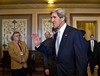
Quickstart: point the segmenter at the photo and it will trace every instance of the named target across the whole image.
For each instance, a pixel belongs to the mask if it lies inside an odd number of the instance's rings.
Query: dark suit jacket
[[[54,76],[55,74],[55,69],[54,71],[55,67],[55,62],[56,64],[55,59],[55,55],[53,55],[53,50],[51,50],[52,54],[50,57],[49,55],[49,57],[44,55],[44,68],[47,69],[45,68],[49,69],[50,74],[48,75],[50,76]],[[43,45],[49,48],[53,48],[54,42],[53,38],[48,38],[50,39],[46,39],[46,40],[42,42]],[[47,49],[46,51],[48,51]]]
[[[74,28],[67,25],[62,37],[62,38],[59,49],[58,54],[56,57],[56,76],[84,76],[86,75],[87,63],[87,50],[85,45],[86,43],[81,32],[78,30]],[[41,52],[47,54],[45,55],[49,55],[52,53],[50,52],[51,51],[47,52],[44,50],[48,48],[44,46],[45,45],[40,45],[40,47],[35,49]],[[49,48],[47,49],[49,50],[53,50]]]
[[[88,41],[89,47],[89,61],[87,61],[91,63],[91,61],[94,65],[94,60],[93,56],[94,52],[93,54],[94,50],[93,48],[93,53],[91,49],[91,44],[90,40]],[[94,40],[94,46],[98,43],[96,42],[98,41]]]
[[[92,55],[93,52],[91,50],[91,43],[89,39],[88,44],[89,42],[89,47]],[[95,41],[94,39],[94,46],[97,42],[96,39]]]
[[[94,47],[94,53],[93,51],[94,56],[93,54],[94,58],[94,61],[95,65],[99,65],[100,68],[100,42],[98,42]],[[99,70],[100,70],[100,69],[99,68]]]

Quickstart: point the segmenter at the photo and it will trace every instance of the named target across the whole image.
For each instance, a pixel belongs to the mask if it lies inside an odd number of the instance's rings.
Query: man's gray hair
[[[64,17],[66,19],[64,21],[66,22],[67,21],[66,12],[64,9],[60,8],[57,8],[53,10],[50,12],[50,15],[55,12],[56,12],[59,17],[62,18]]]

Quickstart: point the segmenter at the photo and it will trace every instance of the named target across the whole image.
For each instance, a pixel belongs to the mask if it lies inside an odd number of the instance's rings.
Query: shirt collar
[[[63,33],[65,29],[67,24],[66,23],[57,31],[60,31],[60,33]]]

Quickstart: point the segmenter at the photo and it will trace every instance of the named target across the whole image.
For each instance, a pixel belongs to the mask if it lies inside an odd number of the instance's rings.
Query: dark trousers
[[[94,62],[93,58],[91,58],[90,63],[90,69],[92,75],[94,72]]]
[[[100,76],[100,68],[98,68],[98,76]],[[99,64],[98,66],[100,67]]]
[[[27,76],[27,68],[23,68],[19,69],[16,69],[12,70],[12,76]]]

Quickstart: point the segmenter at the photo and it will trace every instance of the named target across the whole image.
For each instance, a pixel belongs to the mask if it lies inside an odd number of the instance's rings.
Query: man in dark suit
[[[54,76],[55,74],[54,70],[55,66],[55,59],[54,55],[53,55],[47,58],[44,54],[44,72],[45,76]],[[45,35],[46,40],[45,40],[41,43],[47,47],[52,48],[53,42],[53,37],[52,39],[51,35],[49,31],[47,31],[46,30]],[[52,32],[57,32],[56,31],[56,29],[52,30]],[[53,34],[54,34],[55,33],[53,33]],[[48,50],[47,49],[47,51],[48,51]]]
[[[93,51],[94,61],[94,67],[98,72],[97,71],[98,75],[99,76],[100,76],[100,42],[98,42],[94,47],[94,53]]]
[[[94,58],[93,58],[94,46],[97,42],[94,38],[94,35],[92,33],[90,36],[90,40],[88,41],[90,49],[90,54],[89,59],[90,69],[92,76],[94,72]]]
[[[54,54],[56,57],[56,75],[54,76],[86,76],[87,68],[87,50],[85,45],[86,43],[83,37],[83,36],[82,32],[68,25],[67,25],[66,21],[67,19],[65,10],[61,8],[57,8],[57,9],[52,10],[50,14],[51,16],[51,22],[53,23],[53,27],[58,29],[57,35],[56,33],[55,36],[57,38],[54,38],[55,42],[53,46],[55,47],[51,48],[48,48],[42,44],[41,43],[40,37],[37,34],[33,33],[32,36],[36,47],[36,51],[37,50],[43,53],[47,56],[49,56],[53,54],[49,51],[54,50],[55,50],[55,54]],[[48,49],[48,51],[45,51],[45,49]],[[59,42],[59,46],[58,43],[58,41]],[[60,30],[60,34],[59,32]],[[58,40],[59,38],[59,41]]]

